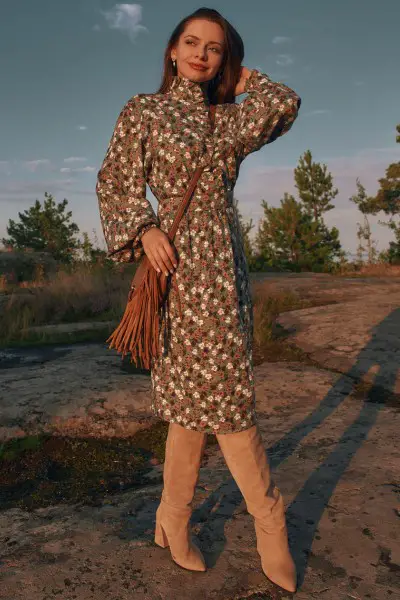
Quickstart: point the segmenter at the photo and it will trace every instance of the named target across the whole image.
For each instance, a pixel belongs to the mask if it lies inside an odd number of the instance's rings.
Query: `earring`
[[[172,62],[174,69],[176,66],[176,60],[173,60]]]

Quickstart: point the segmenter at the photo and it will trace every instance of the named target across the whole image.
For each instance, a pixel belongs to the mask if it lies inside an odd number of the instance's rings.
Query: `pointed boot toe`
[[[205,561],[203,555],[201,551],[196,544],[189,540],[189,552],[183,557],[183,561],[181,556],[175,557],[173,553],[171,552],[173,560],[180,566],[185,569],[202,572],[205,572],[207,569]]]
[[[273,583],[285,590],[292,593],[296,592],[297,586],[297,573],[294,564],[290,565],[289,563],[279,564],[274,563],[272,568],[270,564],[266,564],[264,559],[261,562],[263,571],[267,578]]]
[[[265,531],[265,528],[255,519],[255,527],[257,538],[257,549],[261,559],[262,570],[269,580],[289,592],[295,592],[297,588],[297,574],[295,564],[289,550],[286,526],[282,526],[274,531]]]
[[[155,543],[163,548],[169,547],[172,558],[176,564],[185,569],[205,572],[207,568],[202,552],[192,540],[189,530],[189,525],[190,511],[186,511],[184,515],[182,510],[178,510],[168,506],[162,501],[156,513]]]

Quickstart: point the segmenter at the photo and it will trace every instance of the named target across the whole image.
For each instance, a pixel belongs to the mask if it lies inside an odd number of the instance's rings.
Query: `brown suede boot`
[[[272,582],[290,592],[296,592],[296,569],[289,550],[284,505],[282,496],[271,478],[267,455],[261,437],[258,424],[243,431],[226,434],[216,434],[222,452],[227,465],[243,496],[249,513],[254,517],[257,540],[257,549],[260,554],[263,572]]]
[[[189,570],[206,571],[206,565],[200,549],[192,542],[189,529],[189,523],[192,512],[192,501],[199,474],[200,465],[206,442],[206,433],[188,430],[178,424],[170,423],[166,444],[163,476],[164,486],[161,501],[156,513],[155,543],[164,548],[169,546],[173,560],[180,566]]]

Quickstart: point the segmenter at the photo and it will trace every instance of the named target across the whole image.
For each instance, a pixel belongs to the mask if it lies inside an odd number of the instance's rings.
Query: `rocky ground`
[[[291,334],[289,339],[307,354],[308,362],[263,363],[255,367],[257,403],[260,426],[276,480],[285,498],[291,546],[299,572],[299,588],[295,599],[348,600],[379,600],[400,598],[400,549],[399,538],[400,494],[398,433],[400,416],[400,282],[393,280],[338,280],[325,276],[281,277],[269,276],[269,284],[297,290],[308,296],[331,300],[330,304],[281,314],[278,322]],[[138,486],[105,495],[97,503],[57,503],[30,511],[17,506],[4,508],[0,513],[0,600],[49,600],[57,596],[66,600],[122,600],[134,598],[153,600],[213,599],[224,600],[291,598],[268,582],[261,569],[252,520],[216,444],[208,443],[194,500],[193,533],[207,561],[207,573],[193,573],[180,568],[170,558],[169,550],[160,548],[153,543],[155,515],[162,489],[162,463],[153,462]],[[150,382],[148,372],[137,372],[101,343],[0,351],[0,442],[45,430],[54,435],[97,439],[127,438],[156,424],[148,409]]]

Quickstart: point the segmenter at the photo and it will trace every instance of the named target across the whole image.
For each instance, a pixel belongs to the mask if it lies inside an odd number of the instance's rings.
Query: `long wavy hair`
[[[236,85],[240,79],[241,70],[241,66],[244,56],[244,46],[242,38],[234,27],[217,11],[213,9],[202,7],[197,10],[180,21],[173,31],[170,37],[164,54],[162,82],[156,93],[164,93],[168,92],[172,83],[174,76],[177,75],[177,70],[173,65],[171,57],[171,49],[176,46],[182,33],[185,31],[187,24],[196,19],[206,19],[212,22],[219,24],[224,33],[224,39],[225,43],[223,59],[220,68],[221,76],[218,75],[209,82],[208,89],[208,99],[210,104],[231,103],[235,103],[235,91]]]

